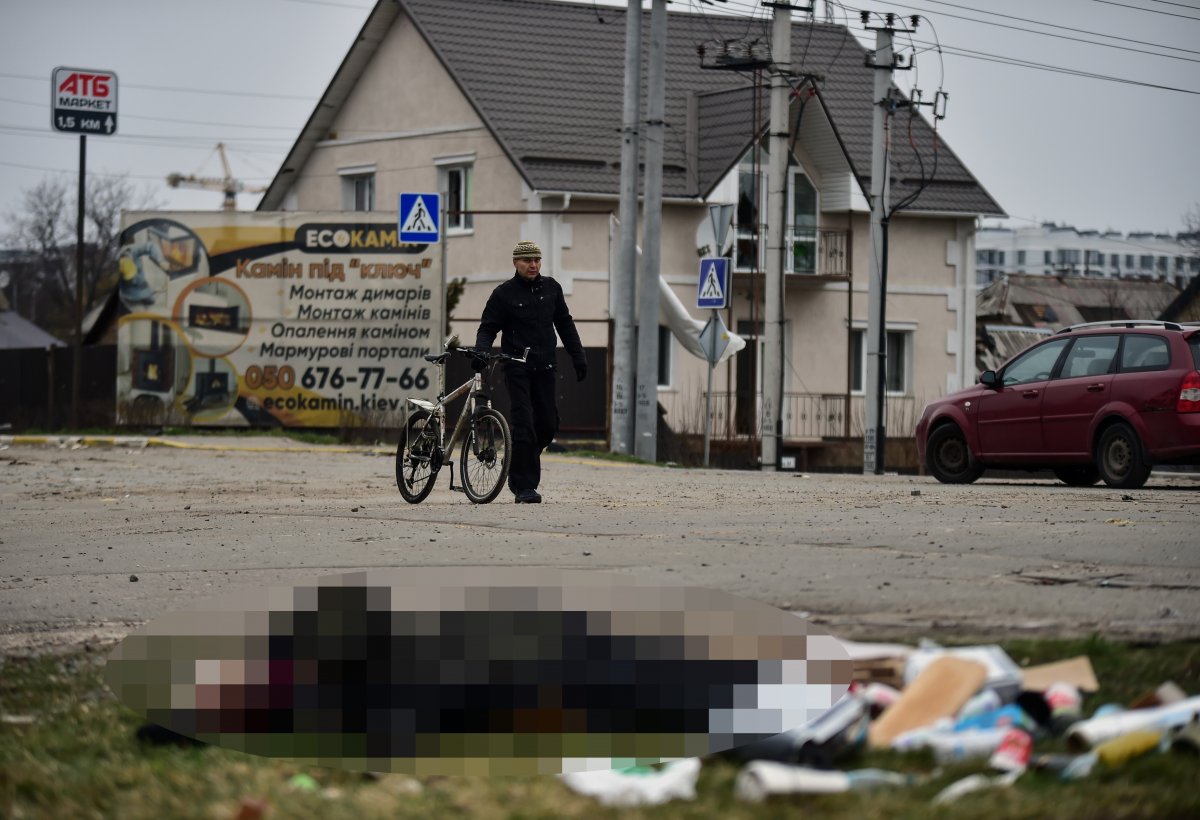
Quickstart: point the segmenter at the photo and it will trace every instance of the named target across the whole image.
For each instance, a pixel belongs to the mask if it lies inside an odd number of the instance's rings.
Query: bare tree
[[[21,255],[12,272],[20,284],[23,312],[30,316],[39,316],[41,324],[64,339],[73,331],[75,295],[75,259],[77,206],[74,183],[63,177],[49,177],[24,191],[21,209],[6,215],[5,245]],[[149,191],[136,189],[125,176],[96,175],[88,177],[84,205],[84,239],[83,304],[85,313],[104,299],[115,284],[121,213],[123,209],[149,210],[159,206]]]
[[[1200,256],[1200,203],[1196,203],[1184,216],[1185,231],[1178,237],[1190,250],[1190,256],[1195,257]]]

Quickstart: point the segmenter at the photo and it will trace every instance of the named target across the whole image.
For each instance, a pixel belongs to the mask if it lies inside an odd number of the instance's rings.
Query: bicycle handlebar
[[[470,347],[457,347],[451,348],[450,352],[459,352],[479,359],[495,361],[508,361],[520,363],[526,363],[530,348],[526,348],[521,357],[517,357],[501,352],[494,352],[490,350],[480,350]]]

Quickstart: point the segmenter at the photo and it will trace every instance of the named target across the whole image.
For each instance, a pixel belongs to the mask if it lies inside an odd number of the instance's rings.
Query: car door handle
[[[1095,384],[1089,385],[1085,388],[1089,392],[1102,392],[1106,386],[1102,383],[1099,384]]]
[[[1028,398],[1036,398],[1039,394],[1039,390],[1027,390],[1022,393],[1023,397]]]

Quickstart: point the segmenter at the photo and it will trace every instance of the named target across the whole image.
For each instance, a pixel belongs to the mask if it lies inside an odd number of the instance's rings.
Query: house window
[[[1145,271],[1149,271],[1153,269],[1154,257],[1150,255],[1141,255],[1139,260],[1140,262],[1140,268]]]
[[[797,169],[790,174],[791,195],[788,200],[789,204],[789,235],[786,240],[792,249],[790,256],[790,272],[801,274],[817,274],[817,190],[805,174]]]
[[[473,208],[473,170],[474,154],[434,159],[439,171],[439,188],[445,192],[446,228],[449,233],[473,231],[473,215],[465,212]]]
[[[1134,267],[1134,256],[1131,254],[1125,254],[1125,268],[1132,270]]]
[[[1114,269],[1119,269],[1120,265],[1120,256],[1117,254],[1110,254],[1110,267]]]
[[[1044,261],[1043,263],[1048,266],[1052,264],[1052,252],[1048,250],[1043,252]]]
[[[743,158],[738,169],[738,198],[736,213],[735,269],[739,271],[763,270],[765,266],[765,243],[759,243],[760,230],[765,236],[766,225],[759,222],[766,208],[768,155],[766,149],[759,149],[758,174],[755,174],[754,155],[748,152]],[[786,273],[811,274],[818,273],[818,191],[804,172],[792,160],[786,197],[788,211],[785,241],[792,250],[785,259]]]
[[[903,395],[908,391],[908,374],[912,333],[907,331],[889,331],[886,335],[886,392],[890,395]],[[852,392],[863,393],[867,368],[866,343],[866,329],[852,329],[852,360],[853,364],[851,386]]]
[[[1017,253],[1017,264],[1020,266],[1024,266],[1026,263],[1026,251],[1020,249]]]
[[[660,325],[658,329],[658,359],[657,382],[659,388],[666,388],[671,386],[672,368],[672,334],[668,327]]]
[[[760,200],[765,200],[765,178],[766,156],[765,151],[759,151],[760,172],[756,175],[752,155],[748,154],[744,157],[739,165],[738,178],[738,198],[736,210],[736,224],[735,269],[746,271],[761,269],[758,237],[759,227]]]
[[[371,211],[375,209],[375,165],[368,165],[339,169],[338,173],[341,178],[342,188],[342,209],[348,211]]]

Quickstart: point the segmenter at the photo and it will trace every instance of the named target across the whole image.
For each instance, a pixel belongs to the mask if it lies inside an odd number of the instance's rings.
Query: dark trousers
[[[512,460],[508,482],[510,490],[538,489],[540,481],[540,457],[542,450],[550,444],[558,430],[559,420],[556,402],[557,379],[555,371],[547,369],[531,370],[517,366],[510,366],[506,373],[506,384],[510,399],[510,422],[513,444]]]

